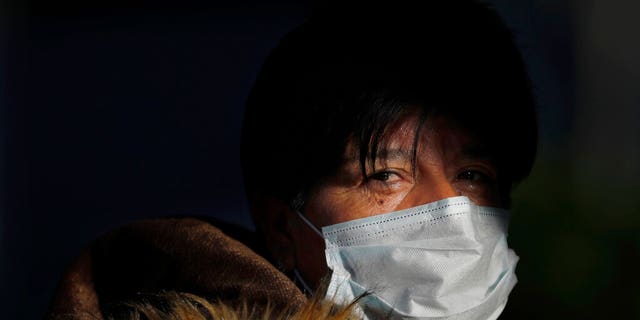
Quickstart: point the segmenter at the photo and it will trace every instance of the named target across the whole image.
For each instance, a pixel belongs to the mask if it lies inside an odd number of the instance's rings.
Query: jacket
[[[193,294],[233,306],[241,302],[252,305],[294,309],[301,308],[307,302],[306,297],[290,279],[257,252],[264,254],[264,250],[251,232],[226,224],[198,218],[162,218],[135,222],[112,231],[93,242],[74,260],[62,277],[53,298],[46,319],[103,319],[109,309],[121,302],[134,300],[143,293],[168,290]]]

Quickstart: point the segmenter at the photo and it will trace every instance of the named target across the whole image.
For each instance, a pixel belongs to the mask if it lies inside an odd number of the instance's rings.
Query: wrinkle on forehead
[[[436,165],[439,159],[446,158],[449,150],[456,150],[461,153],[464,158],[491,158],[489,151],[486,147],[477,137],[466,130],[456,121],[444,115],[432,114],[422,117],[417,109],[387,126],[378,144],[374,160],[371,153],[367,155],[365,165],[373,170],[376,163],[383,163],[390,160],[403,160],[410,161],[415,167],[416,156]],[[350,164],[360,161],[359,149],[351,138],[344,153],[343,164]]]

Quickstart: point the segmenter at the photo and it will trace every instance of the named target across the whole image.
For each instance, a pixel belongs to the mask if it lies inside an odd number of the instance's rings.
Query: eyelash
[[[478,170],[470,169],[466,169],[459,173],[456,177],[457,180],[467,180],[472,181],[483,182],[487,181],[491,179],[488,174],[485,173]],[[475,177],[469,177],[470,174],[477,176]]]
[[[495,178],[492,171],[486,171],[489,169],[477,168],[464,168],[456,175],[454,181],[461,194],[479,194],[483,192],[489,192],[494,188]],[[369,174],[364,181],[367,186],[373,190],[378,190],[375,192],[391,192],[400,188],[400,184],[403,178],[402,174],[386,168]]]
[[[487,174],[478,170],[466,169],[457,175],[456,178],[458,180],[465,180],[476,181],[481,182],[491,180],[490,176]],[[384,182],[388,181],[391,175],[397,175],[393,172],[388,170],[379,171],[371,174],[372,175],[367,176],[367,180],[374,180]],[[475,175],[475,177],[470,177],[470,175]]]
[[[372,174],[367,177],[367,180],[375,180],[383,182],[387,182],[389,179],[391,175],[395,174],[395,173],[388,170],[382,170],[384,171],[379,171]]]

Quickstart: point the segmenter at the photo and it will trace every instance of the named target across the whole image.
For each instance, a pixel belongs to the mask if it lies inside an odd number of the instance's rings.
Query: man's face
[[[321,227],[351,220],[413,207],[450,197],[462,195],[467,196],[478,205],[498,207],[502,206],[499,195],[496,166],[478,140],[444,117],[430,117],[419,130],[417,144],[415,164],[412,163],[414,142],[419,125],[419,116],[415,113],[405,116],[388,128],[389,133],[379,146],[374,168],[367,164],[367,178],[363,178],[356,146],[349,144],[346,148],[342,165],[334,176],[328,178],[311,191],[301,212],[316,226]],[[299,219],[291,215],[290,220],[295,267],[310,284],[316,285],[327,270],[325,261],[323,240]]]

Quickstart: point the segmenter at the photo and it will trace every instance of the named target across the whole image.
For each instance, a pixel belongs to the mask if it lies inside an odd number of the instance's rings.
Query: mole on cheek
[[[384,204],[384,200],[379,200],[377,201],[378,205],[383,205]]]

